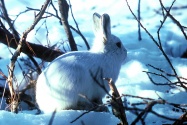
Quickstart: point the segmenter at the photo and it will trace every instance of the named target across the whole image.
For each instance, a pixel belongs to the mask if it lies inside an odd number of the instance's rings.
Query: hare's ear
[[[101,17],[98,13],[94,13],[93,16],[93,24],[94,22],[93,27],[95,35],[99,33],[100,31],[101,33],[100,29],[101,31]]]
[[[101,23],[103,35],[104,40],[107,41],[107,40],[111,35],[111,30],[110,17],[108,14],[103,14],[101,18]]]
[[[98,13],[94,13],[93,16],[94,30],[95,35],[98,36],[98,35],[102,37],[103,37],[105,43],[107,40],[111,35],[111,29],[110,22],[110,18],[108,14],[103,14],[101,17]]]

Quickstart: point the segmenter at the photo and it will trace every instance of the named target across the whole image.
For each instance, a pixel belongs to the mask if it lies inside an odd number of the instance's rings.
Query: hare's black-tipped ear
[[[101,28],[101,24],[100,20],[101,16],[97,13],[94,13],[93,16],[93,25],[94,33],[97,34],[99,33]]]
[[[110,17],[108,14],[103,14],[101,18],[101,24],[103,32],[103,37],[107,42],[108,37],[111,36],[111,30]]]

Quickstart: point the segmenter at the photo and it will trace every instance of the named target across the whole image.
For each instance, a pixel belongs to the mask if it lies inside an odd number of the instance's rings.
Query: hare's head
[[[93,15],[94,31],[95,37],[96,37],[92,48],[91,51],[98,52],[106,53],[114,55],[118,55],[117,56],[122,58],[125,59],[127,52],[122,43],[120,39],[111,33],[111,29],[110,18],[108,14],[103,14],[101,17],[98,13],[94,13]]]

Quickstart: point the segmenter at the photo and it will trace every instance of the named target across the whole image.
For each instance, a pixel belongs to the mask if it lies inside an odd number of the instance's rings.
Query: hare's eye
[[[116,44],[120,49],[121,47],[121,42],[117,42]]]

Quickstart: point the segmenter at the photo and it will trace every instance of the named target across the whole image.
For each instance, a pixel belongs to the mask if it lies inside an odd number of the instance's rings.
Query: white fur
[[[59,57],[52,62],[50,64],[42,73],[39,77],[37,82],[36,89],[36,99],[39,106],[42,111],[46,112],[64,109],[87,109],[88,105],[87,100],[79,96],[79,94],[85,95],[90,101],[96,100],[100,103],[106,93],[101,86],[99,86],[94,79],[95,78],[109,92],[109,87],[107,82],[102,79],[105,78],[112,78],[114,82],[117,80],[118,76],[122,63],[126,59],[127,52],[122,43],[120,48],[115,44],[121,40],[115,36],[111,34],[110,27],[110,20],[109,15],[105,14],[101,16],[96,13],[93,15],[95,34],[96,38],[93,45],[92,49],[90,51],[86,51],[70,52],[63,55]],[[78,105],[80,102],[83,107],[84,108],[80,108]]]

